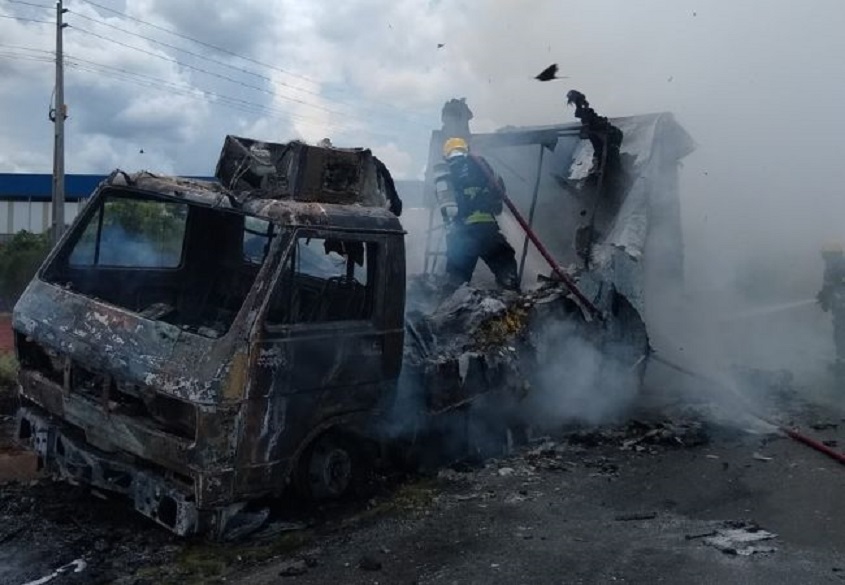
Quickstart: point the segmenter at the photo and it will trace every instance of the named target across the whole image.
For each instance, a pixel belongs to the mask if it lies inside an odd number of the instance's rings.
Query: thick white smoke
[[[590,3],[544,2],[498,5],[495,11],[477,11],[470,20],[475,24],[454,49],[470,64],[474,83],[465,94],[476,115],[475,129],[488,130],[498,126],[547,124],[572,119],[563,102],[567,88],[583,90],[597,111],[614,117],[670,110],[695,139],[698,149],[685,160],[681,172],[681,203],[685,248],[685,288],[665,290],[661,298],[651,298],[650,328],[656,346],[667,355],[709,373],[728,372],[733,366],[788,369],[811,388],[821,388],[828,380],[827,363],[834,357],[830,317],[809,301],[821,287],[823,264],[818,251],[827,240],[845,240],[845,167],[839,160],[839,144],[845,133],[845,120],[838,114],[845,97],[845,65],[840,58],[845,42],[838,30],[845,8],[834,0],[815,2],[812,11],[796,11],[790,2],[711,3],[650,1],[634,3],[607,0]],[[530,78],[553,61],[569,79],[540,83]]]

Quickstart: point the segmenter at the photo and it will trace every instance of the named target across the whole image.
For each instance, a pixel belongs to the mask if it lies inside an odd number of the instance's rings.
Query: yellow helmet
[[[447,158],[456,151],[462,151],[465,155],[469,149],[467,142],[463,138],[457,137],[452,137],[445,141],[443,148],[443,156]]]

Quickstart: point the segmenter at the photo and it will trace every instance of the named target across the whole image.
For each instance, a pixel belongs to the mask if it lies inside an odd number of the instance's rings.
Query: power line
[[[218,105],[244,112],[256,114],[262,114],[271,117],[282,118],[278,115],[275,115],[271,112],[258,105],[232,103],[225,99],[218,101],[207,99],[207,94],[203,91],[192,92],[189,87],[168,84],[134,77],[130,74],[124,74],[107,70],[100,67],[84,65],[70,60],[67,66],[75,70],[93,73],[110,79],[160,91],[166,91],[168,95],[179,95],[200,100],[214,105]]]
[[[289,96],[281,95],[276,92],[266,88],[255,85],[249,84],[231,77],[215,72],[157,53],[131,45],[122,42],[85,29],[73,27],[74,30],[129,49],[137,51],[162,60],[174,63],[188,69],[242,86],[243,87],[273,96],[288,101],[322,110],[328,113],[339,115],[347,115]]]
[[[36,62],[40,62],[49,64],[53,64],[53,59],[49,57],[45,56],[44,57],[33,55],[23,55],[14,53],[4,52],[0,52],[0,58],[4,58],[14,60],[29,61]]]
[[[218,93],[197,88],[187,85],[183,85],[158,77],[143,74],[107,65],[72,55],[66,54],[68,65],[81,70],[100,73],[109,72],[123,75],[127,79],[135,78],[145,81],[145,86],[151,87],[153,83],[157,87],[164,85],[172,90],[187,93],[200,94],[236,103],[242,106],[247,106],[270,112],[276,112],[296,118],[296,115],[282,110],[275,110],[271,107]],[[45,55],[23,55],[16,53],[4,52],[4,56],[30,60],[42,60],[51,63],[55,52],[42,49],[17,45],[0,44],[0,49],[8,49],[38,53],[42,53]],[[91,67],[76,66],[77,62],[86,64]]]
[[[276,86],[283,87],[290,90],[307,94],[324,99],[328,99],[324,95],[317,91],[292,85],[255,71],[237,66],[166,42],[122,28],[99,19],[92,18],[77,12],[71,11],[75,16],[99,25],[107,27],[120,32],[191,56],[238,72],[258,78]],[[356,117],[360,119],[360,115],[355,115],[349,112],[340,111],[308,102],[300,102],[321,110],[341,116]],[[334,100],[330,100],[339,105],[344,105]]]
[[[160,88],[164,85],[173,91],[194,97],[204,96],[219,99],[240,107],[253,108],[249,111],[259,110],[263,113],[276,113],[291,118],[314,124],[311,119],[287,111],[229,96],[216,92],[193,87],[189,85],[183,85],[161,78],[133,72],[125,69],[110,66],[73,56],[67,55],[70,65],[78,69],[101,73],[111,73],[113,78],[117,74],[133,82],[140,81],[146,86]],[[346,127],[330,122],[318,124],[341,130],[346,129]],[[91,67],[78,66],[76,62],[87,64]],[[209,103],[216,103],[209,99]]]
[[[138,86],[165,92],[169,95],[177,94],[207,103],[213,106],[223,107],[245,113],[261,115],[268,118],[284,121],[288,121],[292,118],[297,119],[296,115],[285,111],[205,90],[196,90],[186,86],[180,86],[157,78],[143,79],[132,73],[121,74],[117,71],[104,70],[102,66],[93,66],[81,65],[71,58],[67,65],[72,69],[94,73],[119,81],[128,83]],[[322,124],[306,120],[299,120],[304,124],[316,128],[320,128],[331,131],[342,131],[350,129],[331,123]],[[365,134],[373,136],[388,136],[384,134],[368,130],[361,130]]]
[[[189,36],[169,28],[158,25],[105,6],[89,0],[80,0],[86,3],[100,9],[164,32],[228,55],[253,63],[262,67],[269,68],[302,80],[312,82],[317,81],[307,77],[270,64],[265,63],[206,42]]]
[[[336,131],[351,131],[358,130],[372,136],[388,137],[388,135],[380,132],[351,127],[333,122],[312,121],[313,119],[284,110],[215,92],[193,87],[189,85],[181,85],[168,80],[153,76],[133,72],[73,56],[68,55],[68,66],[81,70],[100,74],[111,78],[162,91],[164,90],[207,102],[213,105],[219,105],[245,112],[259,114],[286,121],[297,120],[313,127],[318,127]]]
[[[48,21],[44,20],[21,17],[11,15],[0,15],[0,18],[10,19],[18,21],[27,22],[55,25],[55,22]]]
[[[76,12],[71,11],[75,16],[94,23],[168,48],[217,65],[264,80],[274,85],[277,85],[291,90],[309,94],[319,97],[322,97],[319,92],[297,87],[250,70],[244,69],[240,67],[215,59],[206,56],[147,36],[136,33],[100,20],[92,18]],[[338,115],[347,116],[351,114],[302,101],[302,103],[321,110]]]
[[[9,51],[3,51],[3,55],[7,58],[18,58],[22,60],[41,61],[51,63],[53,62],[55,53],[53,52],[40,49],[21,46],[0,44],[0,49],[8,49],[16,51],[26,51],[44,54],[22,54]]]
[[[266,63],[221,47],[195,38],[166,27],[152,23],[125,13],[102,5],[91,0],[80,0],[83,2],[107,12],[117,15],[121,17],[192,42],[202,46],[265,68],[274,70],[283,74],[312,83],[322,83],[321,81],[310,77],[295,73],[272,64]],[[377,104],[391,109],[404,116],[412,115],[418,117],[417,123],[429,127],[422,121],[420,113],[403,111],[391,103],[378,100],[372,100],[372,104]],[[314,94],[322,96],[318,92]]]
[[[218,105],[244,112],[266,115],[281,120],[293,119],[315,127],[319,126],[330,130],[347,131],[357,129],[342,124],[331,122],[315,122],[310,118],[281,109],[189,85],[182,85],[163,78],[144,74],[82,58],[74,55],[65,54],[68,66],[78,70],[101,74],[116,80],[123,81],[144,87],[161,90],[166,86],[170,91],[186,96],[202,100],[213,105]],[[55,52],[39,48],[0,43],[0,48],[40,53],[44,55],[21,55],[13,53],[6,53],[7,58],[18,58],[25,60],[51,62]],[[386,134],[367,130],[362,131],[374,136],[387,136]]]
[[[35,52],[46,53],[52,56],[55,56],[55,51],[53,51],[31,47],[4,44],[0,43],[0,48],[14,49]]]
[[[22,0],[6,0],[12,4],[17,4],[46,9],[51,10],[56,9],[52,6],[41,4],[26,1]]]

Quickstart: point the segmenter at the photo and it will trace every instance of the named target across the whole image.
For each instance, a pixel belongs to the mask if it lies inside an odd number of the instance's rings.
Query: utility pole
[[[63,0],[57,0],[56,7],[56,63],[55,104],[50,113],[50,117],[54,124],[54,145],[52,195],[52,241],[54,246],[62,236],[65,226],[65,194],[64,147],[64,122],[67,116],[67,110],[64,99],[63,48],[63,28],[68,25],[63,23],[63,14],[68,10],[63,8]]]

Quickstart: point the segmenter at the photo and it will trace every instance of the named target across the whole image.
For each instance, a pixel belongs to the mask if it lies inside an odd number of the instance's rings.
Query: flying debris
[[[554,79],[564,79],[568,77],[561,77],[557,76],[558,68],[557,64],[552,64],[534,78],[540,81],[548,81]]]

